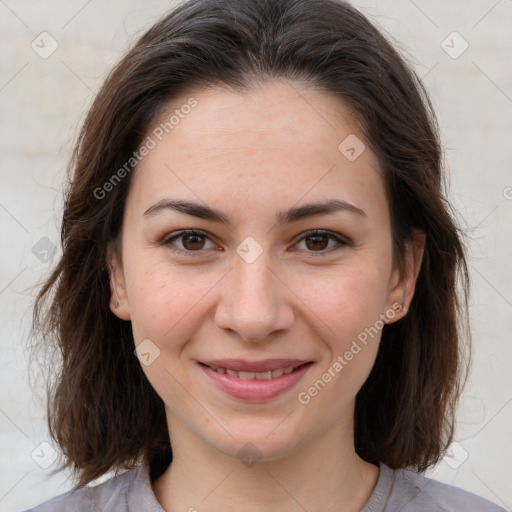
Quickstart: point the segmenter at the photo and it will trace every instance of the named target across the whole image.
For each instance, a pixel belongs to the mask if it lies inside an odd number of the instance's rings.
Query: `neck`
[[[377,483],[379,471],[377,467],[360,459],[354,451],[352,426],[345,428],[339,425],[310,442],[294,448],[292,453],[273,460],[259,459],[256,452],[254,460],[243,460],[225,454],[200,439],[175,418],[168,417],[173,448],[173,461],[164,474],[155,481],[153,486],[156,497],[166,511],[178,510],[207,512],[248,510],[255,512],[274,510],[285,512],[307,511],[312,512],[358,512],[364,507]],[[249,446],[246,451],[251,452]]]

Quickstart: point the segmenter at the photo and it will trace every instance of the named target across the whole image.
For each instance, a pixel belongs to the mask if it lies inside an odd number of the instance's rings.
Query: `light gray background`
[[[47,443],[44,406],[28,386],[26,346],[34,284],[49,272],[52,244],[58,245],[64,170],[80,122],[105,76],[127,46],[173,4],[162,1],[63,1],[0,0],[0,102],[1,122],[0,151],[0,369],[0,512],[20,510],[67,490],[72,486],[65,474],[49,476],[52,452]],[[456,440],[450,455],[427,475],[484,496],[511,510],[512,504],[512,446],[511,439],[512,411],[511,344],[512,320],[512,168],[511,164],[512,84],[512,0],[451,1],[399,0],[384,2],[364,0],[354,3],[396,39],[428,87],[439,115],[451,183],[451,196],[472,236],[470,267],[473,283],[471,311],[474,334],[474,364],[461,407]],[[39,35],[46,30],[59,45],[55,52],[44,60],[31,46],[32,41],[40,53],[51,49],[51,39]]]

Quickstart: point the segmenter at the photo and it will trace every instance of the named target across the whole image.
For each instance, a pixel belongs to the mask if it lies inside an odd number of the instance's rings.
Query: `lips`
[[[201,363],[213,368],[222,368],[240,372],[267,372],[281,369],[284,370],[290,368],[294,369],[309,362],[308,360],[286,359],[270,359],[259,361],[249,361],[238,359],[218,359],[216,360],[210,360],[200,361]]]
[[[286,391],[291,389],[300,381],[313,365],[312,361],[289,359],[271,359],[263,361],[249,361],[230,359],[197,362],[203,374],[222,391],[235,398],[251,402],[260,402],[275,398]]]
[[[238,371],[227,368],[221,368],[209,367],[214,371],[221,374],[227,374],[240,379],[247,380],[253,379],[264,380],[268,380],[274,378],[280,377],[284,374],[289,374],[297,368],[290,367],[271,370],[264,372],[256,372]]]

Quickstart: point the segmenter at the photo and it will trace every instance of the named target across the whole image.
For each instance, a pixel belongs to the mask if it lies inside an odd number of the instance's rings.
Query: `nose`
[[[215,314],[215,321],[217,326],[222,329],[237,333],[243,341],[260,342],[268,339],[274,332],[290,329],[294,321],[294,313],[291,299],[293,295],[284,283],[286,280],[278,276],[278,271],[269,268],[269,261],[264,251],[255,261],[248,263],[238,256],[234,257],[233,267],[223,280],[221,295]]]

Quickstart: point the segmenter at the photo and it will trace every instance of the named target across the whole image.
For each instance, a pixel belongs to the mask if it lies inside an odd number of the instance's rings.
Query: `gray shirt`
[[[376,487],[361,512],[507,512],[503,508],[469,492],[428,478],[408,470],[393,470],[380,462],[380,471]],[[137,469],[128,471],[95,487],[88,486],[61,495],[25,512],[165,512],[157,500],[153,492],[147,466],[142,466]]]

